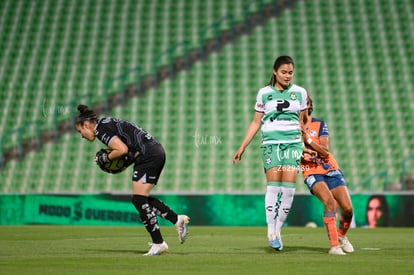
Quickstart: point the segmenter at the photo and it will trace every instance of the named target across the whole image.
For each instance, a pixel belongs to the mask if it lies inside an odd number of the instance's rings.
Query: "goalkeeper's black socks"
[[[162,217],[168,220],[173,224],[176,224],[178,219],[178,217],[176,213],[160,200],[156,198],[150,196],[149,198],[148,196],[148,202],[154,209],[157,215]]]
[[[142,221],[146,229],[151,236],[153,243],[158,244],[163,243],[163,240],[158,223],[157,218],[155,211],[151,205],[149,204],[148,197],[140,195],[132,195],[132,202],[139,213]]]

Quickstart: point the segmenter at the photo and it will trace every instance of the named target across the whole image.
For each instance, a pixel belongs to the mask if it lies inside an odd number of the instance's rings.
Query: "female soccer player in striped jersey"
[[[259,90],[256,100],[254,117],[248,128],[243,141],[233,157],[233,163],[238,163],[248,145],[260,129],[262,134],[262,155],[267,184],[265,198],[266,221],[268,228],[267,236],[270,247],[280,251],[283,247],[281,236],[281,230],[291,208],[293,201],[297,176],[301,157],[303,150],[303,145],[300,128],[300,124],[306,122],[303,120],[307,105],[307,93],[305,89],[291,82],[294,75],[294,60],[288,56],[279,56],[274,63],[272,76],[269,84]]]
[[[312,100],[309,96],[308,101],[307,122],[302,129],[303,138],[305,145],[304,152],[301,164],[304,180],[310,191],[314,195],[324,204],[324,212],[323,219],[327,232],[331,247],[328,253],[338,255],[345,255],[344,251],[350,253],[354,251],[352,244],[348,240],[346,234],[350,226],[353,215],[353,207],[344,177],[334,157],[329,150],[329,134],[327,124],[323,121],[312,117],[313,105]],[[337,230],[336,223],[336,208],[337,202],[342,210],[341,212],[339,230]]]
[[[103,165],[111,160],[119,157],[126,156],[129,163],[133,163],[132,188],[132,202],[139,214],[142,221],[152,240],[150,251],[143,256],[152,256],[161,254],[167,252],[168,246],[161,234],[157,219],[157,216],[162,216],[174,224],[178,232],[180,242],[183,243],[187,234],[187,224],[190,218],[185,215],[178,215],[160,200],[150,195],[151,190],[157,183],[164,166],[166,158],[163,147],[154,137],[144,130],[131,122],[115,118],[109,117],[98,119],[94,111],[89,109],[84,105],[79,105],[77,109],[80,113],[75,119],[76,128],[81,136],[89,141],[93,141],[97,138],[112,150],[109,154],[104,150],[99,151],[96,159],[97,163]]]

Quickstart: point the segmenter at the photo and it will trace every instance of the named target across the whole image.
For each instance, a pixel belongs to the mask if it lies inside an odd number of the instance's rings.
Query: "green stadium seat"
[[[205,61],[194,64],[191,70],[179,73],[174,80],[165,80],[158,88],[147,91],[144,97],[130,100],[125,107],[116,108],[112,113],[144,125],[165,144],[169,157],[158,192],[210,192],[214,190],[237,192],[257,192],[263,190],[264,177],[257,151],[260,139],[254,140],[241,166],[230,166],[231,155],[243,138],[253,114],[253,106],[257,90],[268,81],[274,57],[280,54],[294,55],[297,66],[295,80],[310,91],[317,107],[315,113],[328,122],[332,135],[332,147],[351,182],[350,187],[388,165],[383,160],[396,159],[389,167],[390,180],[398,179],[399,161],[413,145],[414,129],[410,126],[412,97],[409,88],[414,65],[414,55],[411,45],[413,34],[407,23],[412,17],[413,3],[409,1],[384,1],[374,3],[353,1],[316,2],[312,1],[296,2],[291,9],[268,21],[265,26],[255,29],[248,35],[238,38],[235,44],[225,46],[220,52],[210,55]],[[53,108],[87,92],[92,93],[95,102],[103,97],[104,83],[124,71],[139,64],[147,75],[153,73],[152,58],[182,38],[190,41],[192,48],[198,47],[200,31],[227,12],[233,12],[238,22],[243,21],[244,5],[228,0],[220,2],[199,2],[185,1],[182,5],[162,6],[156,1],[125,1],[123,9],[114,5],[94,5],[88,2],[42,1],[22,6],[11,0],[3,19],[4,31],[0,43],[0,59],[10,65],[0,75],[1,90],[14,95],[0,98],[0,107],[3,117],[0,125],[1,133],[37,118],[42,120],[42,130],[51,129],[52,116],[45,118],[35,105],[44,100]],[[43,146],[41,152],[5,167],[5,173],[12,176],[0,185],[0,192],[21,192],[20,182],[28,177],[32,180],[22,192],[130,192],[130,175],[107,177],[89,162],[97,147],[83,142],[76,133],[76,138],[63,138],[55,144]],[[195,130],[206,136],[219,136],[224,144],[195,147],[194,140]],[[401,72],[386,80],[388,65],[400,60]],[[381,112],[383,128],[396,130],[384,137],[375,118]],[[73,171],[65,169],[77,155],[83,160]],[[360,149],[372,144],[370,159]],[[289,30],[283,39],[275,34],[285,33],[286,26]],[[119,83],[114,85],[112,92],[120,91]],[[381,191],[381,185],[375,185],[371,191]],[[28,171],[26,175],[19,173],[22,167]],[[251,11],[257,10],[257,4],[251,4]],[[94,176],[88,181],[84,180],[91,172]],[[372,99],[374,93],[380,93],[377,100]],[[49,171],[36,172],[47,166]],[[300,185],[298,191],[308,191]],[[214,35],[210,30],[207,37]]]

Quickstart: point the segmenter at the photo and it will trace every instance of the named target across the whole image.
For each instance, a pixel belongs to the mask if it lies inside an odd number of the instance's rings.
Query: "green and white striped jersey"
[[[261,129],[262,132],[263,144],[292,143],[299,142],[302,142],[299,124],[299,115],[302,110],[306,109],[307,105],[307,93],[304,88],[294,84],[291,84],[286,90],[280,91],[276,89],[271,85],[261,88],[258,93],[254,110],[264,113]]]

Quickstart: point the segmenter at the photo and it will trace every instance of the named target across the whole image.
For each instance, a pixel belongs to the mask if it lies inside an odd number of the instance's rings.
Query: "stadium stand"
[[[220,51],[208,55],[205,60],[193,64],[191,68],[159,83],[158,87],[147,90],[144,95],[130,99],[126,105],[113,108],[110,114],[136,122],[149,131],[165,145],[168,156],[167,165],[157,191],[164,193],[188,192],[217,193],[261,193],[265,185],[259,149],[260,136],[256,137],[238,166],[231,165],[232,155],[242,139],[253,112],[253,106],[257,90],[270,79],[273,60],[278,54],[292,55],[296,62],[295,82],[307,88],[314,98],[316,108],[315,115],[327,121],[331,131],[331,146],[346,176],[352,191],[382,191],[390,184],[400,181],[402,162],[407,172],[414,171],[414,161],[409,161],[414,147],[414,130],[411,126],[413,99],[414,51],[412,47],[414,22],[414,3],[410,1],[320,1],[299,1],[248,34],[238,37],[234,44],[225,45]],[[3,29],[0,35],[0,69],[1,101],[0,133],[7,133],[36,119],[40,119],[42,131],[53,125],[53,113],[58,112],[61,123],[74,115],[67,103],[74,99],[87,100],[83,97],[86,92],[92,93],[91,104],[103,102],[106,81],[140,64],[144,74],[152,74],[154,57],[176,43],[187,39],[192,48],[199,48],[200,32],[218,19],[233,13],[235,22],[243,22],[245,7],[250,5],[253,13],[261,6],[253,1],[243,1],[243,5],[236,5],[234,1],[160,1],[124,1],[120,4],[113,1],[75,1],[32,1],[28,6],[21,1],[2,1],[0,23]],[[70,132],[58,137],[56,142],[43,144],[39,151],[28,152],[22,161],[8,161],[2,172],[0,193],[130,192],[130,173],[108,176],[94,167],[92,158],[101,145],[83,142],[76,133]],[[7,148],[18,145],[18,135],[13,135],[2,144]],[[25,136],[34,136],[37,127],[31,126]],[[168,65],[168,57],[163,55],[159,65]],[[119,92],[119,86],[114,86],[110,93]],[[208,32],[206,38],[214,38],[214,32]],[[307,190],[300,183],[298,191]]]

